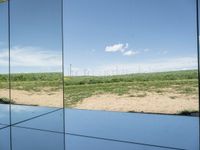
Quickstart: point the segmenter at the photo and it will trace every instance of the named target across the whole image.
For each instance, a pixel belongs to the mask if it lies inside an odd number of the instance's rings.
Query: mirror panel
[[[10,118],[9,114],[10,114],[9,110],[10,106],[9,89],[9,57],[8,38],[8,2],[2,1],[0,1],[0,46],[0,149],[3,150],[10,150],[10,126],[9,128],[10,122]]]
[[[62,110],[63,107],[62,61],[62,50],[61,7],[61,0],[16,0],[10,1],[11,27],[11,96],[13,103],[11,106],[12,124],[24,127],[31,121],[38,118],[45,118],[41,121],[36,123],[31,126],[31,128],[50,130],[49,124],[55,124],[56,128],[53,130],[63,132],[63,117],[62,111],[58,114],[57,111]],[[44,121],[47,114],[52,115],[56,118],[60,118],[55,121],[53,118],[47,125]],[[43,124],[46,127],[42,128]]]
[[[0,125],[0,149],[5,150],[10,150],[10,143],[11,145],[10,140],[10,128],[8,127],[6,127],[2,125]]]
[[[64,142],[63,135],[62,133],[58,133],[50,132],[42,130],[37,130],[25,128],[13,127],[12,129],[13,135],[13,139],[15,139],[12,144],[13,144],[13,148],[16,150],[26,150],[31,149],[44,150],[48,149],[49,150],[64,150]],[[28,137],[30,138],[27,138]],[[22,143],[24,144],[21,144]]]
[[[64,0],[64,18],[62,22],[62,0],[16,0],[10,1],[10,21],[8,17],[8,1],[0,0],[0,112],[0,149],[7,150],[22,150],[34,148],[39,150],[48,149],[74,149],[124,149],[178,149],[199,149],[199,114],[198,71],[196,43],[196,19],[195,0],[169,0],[165,1],[153,0],[83,0]],[[64,26],[65,64],[65,70],[63,79],[62,60],[62,26]],[[8,24],[10,22],[10,64],[9,66]]]
[[[195,1],[185,0],[169,0],[165,1],[151,0],[121,0],[117,1],[111,0],[88,0],[84,1],[78,0],[67,0],[65,4],[64,15],[64,32],[66,36],[65,41],[65,106],[71,108],[93,110],[148,113],[182,115],[192,115],[197,116],[199,111],[198,92],[197,49],[196,48],[196,18]]]
[[[6,2],[0,2],[0,27],[1,25],[0,32],[0,125],[2,125],[2,127],[10,124],[9,119],[9,102],[10,104],[9,95],[9,59],[8,38],[8,3]]]
[[[156,0],[83,0],[66,0],[64,3],[64,12],[65,58],[65,75],[64,79],[65,89],[64,94],[65,98],[67,132],[82,135],[101,138],[143,143],[163,146],[180,149],[198,149],[199,145],[199,135],[194,133],[199,133],[199,110],[198,73],[196,39],[196,1],[186,0],[168,0],[164,1]],[[180,123],[183,128],[179,128]],[[180,137],[175,140],[174,137]]]

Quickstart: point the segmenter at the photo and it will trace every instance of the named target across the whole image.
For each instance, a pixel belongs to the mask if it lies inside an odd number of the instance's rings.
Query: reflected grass
[[[126,95],[130,97],[145,97],[147,92],[155,92],[159,94],[163,94],[168,92],[175,92],[183,95],[198,96],[198,77],[197,70],[188,70],[186,71],[180,71],[166,72],[154,73],[132,74],[126,75],[104,76],[85,76],[65,77],[64,80],[64,90],[65,107],[72,107],[84,99],[94,95],[107,94]],[[11,74],[11,88],[17,90],[22,90],[32,92],[50,92],[62,90],[63,86],[62,81],[62,73],[27,73],[25,74]],[[8,89],[8,75],[0,75],[0,89]],[[175,99],[176,97],[171,96],[171,99]]]
[[[197,70],[189,70],[187,71],[175,71],[171,72],[151,73],[140,74],[120,75],[116,76],[96,77],[95,76],[91,77],[85,76],[87,77],[65,77],[65,95],[66,107],[73,107],[77,103],[84,99],[93,95],[103,94],[107,93],[111,94],[124,95],[128,95],[131,97],[145,97],[147,92],[155,92],[161,94],[172,91],[184,95],[191,95],[198,96],[198,83]]]

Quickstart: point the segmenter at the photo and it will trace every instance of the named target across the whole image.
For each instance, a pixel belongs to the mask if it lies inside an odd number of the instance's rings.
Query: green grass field
[[[178,93],[182,94],[191,95],[197,95],[198,91],[198,77],[197,70],[190,70],[188,71],[176,71],[172,72],[150,73],[137,74],[121,75],[101,77],[92,76],[72,77],[65,77],[65,94],[66,106],[72,106],[81,100],[90,96],[98,94],[111,93],[119,95],[128,94],[131,96],[136,96],[141,97],[146,95],[145,92],[153,92],[162,93],[166,91],[166,89],[172,88]],[[130,93],[137,93],[134,95]]]
[[[144,97],[146,94],[146,92],[151,92],[162,93],[167,92],[168,89],[172,89],[176,92],[181,94],[190,95],[198,95],[198,77],[197,70],[190,70],[186,71],[179,71],[167,72],[153,73],[131,74],[126,75],[104,76],[84,76],[64,77],[64,84],[65,88],[64,92],[65,104],[66,107],[73,107],[73,105],[85,98],[87,98],[93,95],[110,93],[112,94],[123,95],[125,94],[131,97]],[[62,90],[62,73],[30,73],[28,74],[11,74],[11,85],[12,89],[39,92],[43,90],[56,91]],[[8,89],[8,75],[0,75],[0,89]]]
[[[53,92],[53,90],[57,90],[62,89],[62,74],[60,73],[26,73],[22,74],[12,74],[11,77],[11,88],[13,89],[29,91],[37,91],[39,92],[45,88],[50,88]],[[8,89],[9,85],[9,79],[8,75],[2,74],[0,76],[0,89]]]

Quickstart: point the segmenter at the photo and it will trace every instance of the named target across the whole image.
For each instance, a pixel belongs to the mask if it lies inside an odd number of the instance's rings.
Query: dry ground
[[[163,93],[149,92],[144,93],[146,94],[137,93],[137,95],[123,95],[121,96],[113,94],[106,94],[96,95],[86,98],[74,105],[74,107],[79,109],[100,110],[114,111],[131,112],[129,111],[141,112],[160,113],[175,114],[185,110],[195,111],[198,110],[198,99],[197,95],[185,95],[171,92]],[[45,91],[37,92],[31,92],[20,90],[12,90],[12,100],[19,104],[32,105],[44,106],[55,107],[63,107],[62,98],[62,91],[52,92]],[[8,90],[0,89],[0,97],[8,97]]]
[[[143,112],[156,113],[160,113],[175,114],[185,110],[194,111],[194,110],[198,110],[198,98],[195,96],[186,96],[178,94],[168,94],[148,93],[144,96],[140,97],[131,97],[127,95],[121,96],[116,95],[112,94],[107,94],[91,96],[91,97],[85,99],[81,102],[76,105],[75,108],[81,109],[102,110],[115,111],[130,112]]]
[[[14,102],[18,104],[31,105],[45,106],[54,107],[63,107],[63,96],[62,91],[52,92],[43,91],[41,92],[31,92],[20,90],[12,90],[11,94],[11,98]],[[0,89],[0,97],[8,97],[8,90],[2,89]]]

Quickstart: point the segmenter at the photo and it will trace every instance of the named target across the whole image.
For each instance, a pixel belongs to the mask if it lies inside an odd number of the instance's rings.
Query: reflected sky
[[[80,75],[87,71],[91,75],[96,75],[111,74],[117,68],[120,74],[139,72],[149,72],[175,70],[197,69],[195,13],[195,0],[169,0],[165,1],[155,0],[108,0],[83,0],[64,0],[64,7],[65,63],[65,75],[69,75],[69,67],[71,63],[74,75]],[[37,0],[33,1],[21,0],[16,0],[11,2],[11,56],[20,56],[12,58],[13,72],[39,72],[60,71],[61,61],[61,35],[61,5],[60,1],[53,0],[43,1]],[[2,36],[8,30],[3,30],[0,36],[0,50],[4,52],[6,47],[6,43]],[[7,56],[0,54],[0,66],[3,67]],[[0,13],[2,20],[6,20],[5,12]],[[0,12],[7,6],[1,3]],[[49,66],[46,65],[49,61]]]
[[[0,3],[0,27],[1,25],[0,32],[0,73],[8,73],[8,32],[7,34],[8,30],[8,18],[7,14],[8,10],[7,6],[7,2],[5,3]]]
[[[10,9],[11,21],[10,19],[11,27],[11,36],[10,34],[11,42],[11,69],[12,73],[41,72],[60,72],[62,63],[61,54],[62,54],[61,47],[61,13],[61,1],[53,0],[44,1],[36,0],[33,1],[21,0],[10,1]],[[0,52],[1,50],[0,58],[0,67],[4,67],[8,59],[8,52],[6,40],[7,30],[5,29],[1,31],[0,40]],[[7,3],[2,3],[0,7],[0,11],[3,13],[0,13],[1,20],[7,20],[7,11],[3,10],[7,8]],[[5,74],[6,68],[0,72]],[[4,21],[6,23],[8,22]]]
[[[65,119],[67,128],[66,129],[66,133],[71,133],[95,137],[101,137],[111,139],[115,139],[119,140],[150,144],[155,145],[159,145],[178,148],[187,149],[198,149],[199,139],[199,135],[196,133],[199,133],[199,118],[197,117],[178,116],[170,115],[158,115],[154,114],[154,115],[139,113],[129,113],[98,111],[93,111],[70,109],[66,109],[66,117]]]
[[[3,150],[10,150],[10,136],[9,138],[10,132],[10,128],[3,128],[5,129],[1,129],[0,132],[0,149]]]
[[[13,124],[16,123],[38,116],[51,112],[58,110],[58,108],[42,107],[32,106],[15,105],[11,105],[12,117],[11,123]],[[62,124],[62,120],[60,123]]]
[[[138,143],[143,143],[153,145],[157,145],[167,147],[172,147],[182,149],[198,149],[199,137],[197,133],[199,133],[199,118],[197,117],[180,116],[168,115],[155,115],[135,113],[128,113],[95,111],[91,111],[70,109],[66,109],[65,113],[66,129],[66,133],[73,136],[71,137],[76,141],[71,141],[68,135],[66,135],[66,139],[68,142],[70,147],[77,147],[78,150],[80,145],[86,147],[91,146],[84,142],[92,142],[94,147],[100,147],[96,146],[105,140],[101,141],[103,139],[111,140],[126,141]],[[33,138],[38,136],[44,140],[40,141],[47,140],[41,137],[45,136],[51,133],[44,133],[43,131],[62,133],[63,129],[62,124],[62,109],[53,113],[50,113],[15,125],[14,130],[13,137],[21,137],[18,141],[24,141],[24,135],[31,134],[32,138],[38,142],[38,138]],[[16,141],[16,146],[31,146],[31,139],[27,139],[29,144],[22,145],[17,145]],[[39,112],[45,109],[37,106]],[[91,138],[81,138],[76,136],[89,137]],[[76,146],[74,142],[81,143]],[[50,137],[49,141],[54,139]],[[30,132],[28,129],[34,130]],[[116,146],[117,142],[112,146]],[[21,129],[17,129],[18,126]],[[48,136],[54,136],[53,134]],[[97,141],[96,139],[102,139]]]
[[[9,105],[5,104],[0,104],[0,124],[7,124],[8,126],[9,122]]]
[[[84,75],[84,72],[90,75],[99,75],[120,74],[143,72],[152,72],[178,70],[197,69],[197,63],[195,15],[195,0],[168,0],[164,1],[156,0],[91,0],[66,0],[64,3],[64,23],[65,45],[65,75],[69,75],[70,63],[71,65],[73,75]]]

